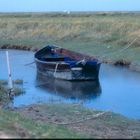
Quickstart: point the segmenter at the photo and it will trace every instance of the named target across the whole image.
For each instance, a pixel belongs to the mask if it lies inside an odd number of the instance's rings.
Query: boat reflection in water
[[[37,86],[36,87],[40,88],[47,91],[48,92],[55,95],[63,97],[69,99],[80,99],[84,100],[98,97],[101,93],[101,88],[99,80],[91,81],[69,81],[56,79],[48,77],[43,77],[42,75],[38,74],[37,73],[36,82]]]

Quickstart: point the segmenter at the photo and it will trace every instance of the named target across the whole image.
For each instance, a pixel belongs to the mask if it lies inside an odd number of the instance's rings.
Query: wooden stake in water
[[[13,85],[12,81],[11,72],[9,60],[9,54],[7,50],[6,52],[7,63],[8,71],[8,81],[10,92],[13,90]]]

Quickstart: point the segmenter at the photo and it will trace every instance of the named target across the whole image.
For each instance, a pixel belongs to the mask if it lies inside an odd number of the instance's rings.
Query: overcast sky
[[[66,10],[71,11],[140,11],[140,0],[0,0],[0,12],[30,12],[55,11],[62,11]]]

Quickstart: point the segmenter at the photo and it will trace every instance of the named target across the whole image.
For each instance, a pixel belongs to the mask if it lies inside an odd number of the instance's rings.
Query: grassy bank
[[[25,93],[24,89],[21,88],[20,85],[23,84],[23,81],[19,79],[15,79],[17,80],[13,80],[13,86],[14,84],[13,91],[13,95],[10,95],[9,93],[10,89],[8,88],[8,84],[7,80],[0,80],[0,107],[7,105],[11,100],[13,96],[17,96]]]
[[[103,112],[95,110],[91,110],[83,108],[81,105],[73,104],[39,104],[41,105],[36,105],[24,106],[20,108],[17,108],[11,111],[6,111],[0,110],[0,133],[6,134],[4,135],[8,137],[21,138],[140,138],[140,121],[136,120],[131,120],[124,117],[118,114],[116,114],[109,112]]]
[[[78,132],[75,132],[74,130],[67,128],[63,126],[58,126],[54,124],[49,124],[46,122],[40,122],[31,118],[23,117],[23,114],[17,113],[12,111],[8,111],[0,110],[0,133],[4,134],[2,135],[4,136],[0,136],[0,138],[6,137],[9,138],[87,138],[87,136]]]
[[[7,44],[14,45],[28,46],[32,48],[40,48],[48,44],[54,44],[62,47],[67,48],[85,53],[90,55],[94,55],[102,60],[103,59],[111,62],[125,60],[125,61],[134,65],[140,66],[140,57],[139,53],[140,49],[140,12],[118,13],[109,12],[105,13],[101,12],[97,13],[85,13],[72,13],[68,14],[64,13],[19,13],[8,14],[0,13],[0,46]]]
[[[7,91],[0,82],[0,107],[4,105],[5,103],[9,102],[9,99]]]

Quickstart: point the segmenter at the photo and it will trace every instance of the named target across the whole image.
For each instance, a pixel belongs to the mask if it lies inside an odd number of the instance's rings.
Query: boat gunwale
[[[49,64],[59,64],[64,65],[68,65],[70,64],[63,61],[57,61],[59,62],[55,61],[51,62],[53,61],[49,62],[50,61],[44,61],[37,59],[39,58],[35,58],[35,61],[46,64],[48,63]]]
[[[77,55],[77,54],[83,56],[83,59],[85,59],[87,61],[95,61],[98,63],[96,64],[101,64],[102,62],[93,56],[87,55],[88,54],[83,54],[83,53],[70,50],[69,50],[65,48],[60,47],[53,45],[55,46],[51,46],[54,47],[56,50],[67,51],[71,53]],[[48,47],[47,45],[46,47],[42,48],[35,53],[35,58],[39,60],[40,61],[42,61],[38,59],[40,58],[37,58],[36,54],[41,52],[43,49]],[[81,61],[82,59],[76,59],[74,58],[75,61]],[[56,51],[55,53],[58,54],[60,53]],[[68,55],[66,54],[60,54],[63,55]],[[69,63],[64,62],[67,64]],[[68,56],[68,57],[72,58],[69,56]],[[43,60],[42,62],[44,62]]]

